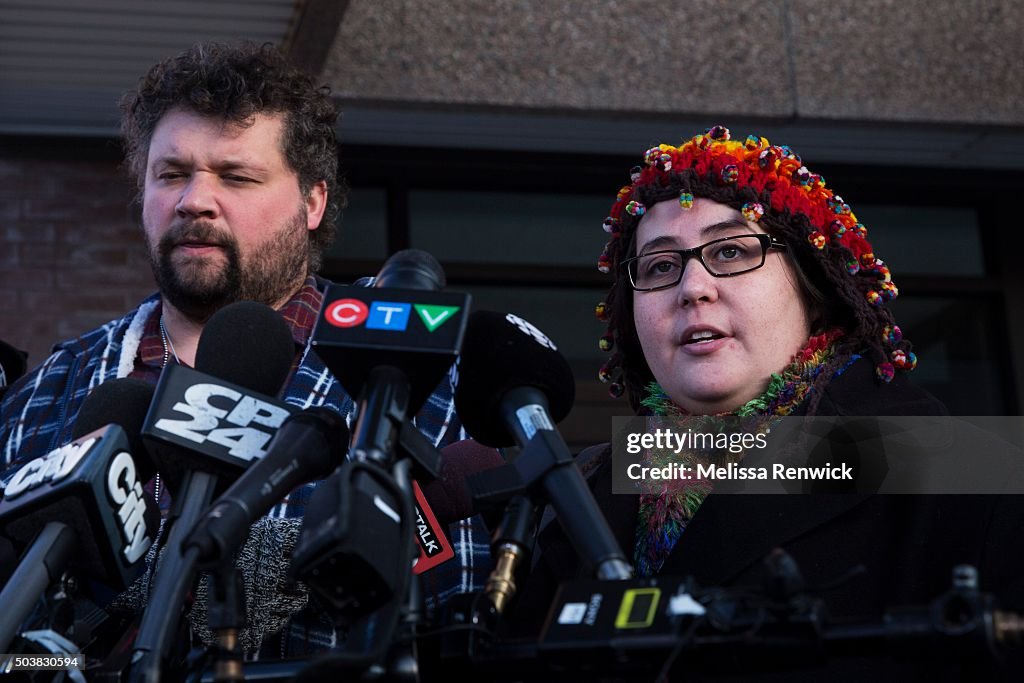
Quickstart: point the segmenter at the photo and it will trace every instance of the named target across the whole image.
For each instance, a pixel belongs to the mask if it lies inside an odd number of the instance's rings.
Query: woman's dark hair
[[[300,189],[305,198],[321,180],[327,185],[327,206],[319,228],[310,232],[310,271],[318,270],[322,253],[334,240],[338,215],[345,202],[337,177],[338,161],[334,127],[338,113],[326,87],[317,87],[310,77],[288,63],[278,50],[270,44],[258,45],[248,42],[235,44],[198,43],[177,56],[155,65],[140,81],[136,90],[126,93],[121,101],[125,164],[140,191],[144,184],[150,142],[158,122],[170,111],[179,109],[242,126],[252,125],[255,114],[280,114],[284,115],[283,155],[298,176]]]

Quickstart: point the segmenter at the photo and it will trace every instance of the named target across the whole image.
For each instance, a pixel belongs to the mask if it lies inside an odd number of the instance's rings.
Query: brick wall
[[[136,213],[129,205],[133,190],[119,168],[116,157],[83,160],[71,144],[62,152],[46,151],[42,154],[0,155],[0,338],[30,353],[29,362],[33,366],[44,360],[54,342],[71,338],[127,311],[154,288]]]

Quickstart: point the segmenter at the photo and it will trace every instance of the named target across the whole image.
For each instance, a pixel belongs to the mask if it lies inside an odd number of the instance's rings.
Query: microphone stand
[[[233,560],[220,563],[215,570],[209,574],[208,591],[208,624],[216,639],[214,665],[215,683],[233,683],[245,680],[242,664],[242,653],[238,639],[239,630],[245,626],[246,619],[244,582]]]
[[[881,619],[851,622],[830,620],[825,600],[808,596],[802,588],[779,591],[765,584],[759,592],[755,587],[702,588],[690,577],[661,576],[629,581],[577,580],[563,583],[539,635],[504,638],[493,632],[481,635],[478,629],[471,631],[473,642],[459,650],[450,650],[440,663],[443,671],[459,671],[476,679],[501,680],[562,679],[600,681],[617,678],[661,680],[672,672],[679,656],[685,651],[686,672],[749,673],[772,671],[777,675],[805,664],[818,665],[843,657],[883,654],[895,659],[908,658],[921,661],[942,656],[959,659],[966,655],[982,656],[1009,675],[1012,663],[1002,658],[1024,645],[1024,614],[999,610],[992,595],[979,591],[977,571],[970,565],[955,566],[950,589],[927,604],[885,608]],[[577,621],[561,621],[562,607],[598,594],[611,607],[581,634]],[[628,594],[643,591],[661,590],[663,601],[640,618],[614,606],[628,603]],[[628,628],[616,622],[624,618],[632,623]]]
[[[171,631],[179,622],[181,604],[195,575],[195,568],[200,550],[194,546],[183,552],[185,541],[213,498],[217,481],[216,475],[199,471],[190,471],[185,474],[179,494],[174,498],[172,520],[172,525],[159,567],[159,579],[166,576],[169,580],[157,580],[143,613],[133,650],[130,680],[134,683],[159,683]]]
[[[448,602],[446,609],[446,628],[439,629],[441,636],[437,646],[437,658],[442,661],[457,656],[462,652],[472,652],[490,642],[497,632],[498,625],[518,590],[517,579],[520,565],[529,560],[537,533],[537,520],[540,510],[527,495],[514,495],[507,503],[491,537],[491,554],[495,564],[489,575],[482,592],[456,595]]]
[[[48,585],[60,577],[77,544],[74,533],[70,527],[60,522],[49,522],[37,536],[22,557],[0,594],[0,604],[3,608],[0,612],[0,652],[7,652],[18,633],[18,628],[31,612],[38,599]]]
[[[363,600],[340,586],[328,599],[340,614],[350,619],[362,618],[378,609],[389,610],[382,623],[375,624],[373,638],[380,646],[367,654],[335,653],[324,656],[301,673],[310,680],[337,669],[366,668],[375,675],[388,675],[395,680],[416,681],[419,676],[415,639],[422,616],[422,587],[411,571],[415,548],[412,530],[413,510],[412,470],[424,471],[427,477],[436,478],[440,471],[440,456],[429,441],[406,419],[410,397],[410,383],[405,373],[395,367],[383,365],[372,369],[359,395],[357,421],[353,428],[349,459],[337,472],[341,493],[336,496],[339,510],[329,522],[331,526],[344,528],[332,549],[324,549],[323,525],[300,540],[293,557],[298,573],[310,583],[326,584],[322,577],[333,566],[358,559],[380,581],[372,582],[378,595]],[[399,528],[399,537],[393,544],[399,548],[393,566],[369,561],[366,552],[350,539],[349,530],[353,525],[350,507],[358,514],[355,500],[374,500],[371,504],[382,510],[380,492],[391,493],[396,496],[391,513]],[[379,603],[381,585],[393,588],[392,597],[383,604]],[[397,641],[409,644],[398,651],[394,648]]]
[[[538,509],[527,496],[515,496],[509,501],[500,524],[493,534],[492,549],[492,556],[496,557],[495,566],[489,577],[484,589],[485,594],[490,600],[497,614],[501,615],[517,591],[516,576],[518,567],[528,556],[536,534],[536,520]]]
[[[468,480],[478,507],[492,509],[503,505],[515,496],[526,495],[536,504],[546,502],[551,504],[560,520],[563,512],[569,512],[589,521],[587,534],[573,534],[567,528],[567,535],[596,578],[607,580],[625,580],[632,577],[632,568],[627,562],[603,514],[592,496],[580,496],[574,502],[575,507],[566,508],[566,504],[559,496],[566,491],[587,489],[568,449],[557,432],[550,430],[538,430],[530,439],[524,434],[516,436],[524,446],[514,461],[502,466],[474,474]]]

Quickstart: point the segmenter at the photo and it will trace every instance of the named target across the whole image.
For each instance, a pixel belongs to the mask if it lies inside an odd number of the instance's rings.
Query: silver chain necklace
[[[161,338],[163,347],[163,358],[162,367],[165,367],[168,363],[172,354],[176,364],[181,364],[165,326],[162,312],[159,321],[159,326],[161,334]]]
[[[163,347],[163,358],[162,367],[166,367],[172,354],[176,364],[181,364],[165,326],[162,312],[159,321],[159,326],[161,334],[161,339]],[[161,478],[159,473],[155,474],[154,491],[154,495],[158,505],[161,497]]]

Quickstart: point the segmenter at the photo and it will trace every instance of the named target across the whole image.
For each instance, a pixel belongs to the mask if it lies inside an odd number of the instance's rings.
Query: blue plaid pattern
[[[129,313],[79,337],[56,345],[51,356],[11,387],[0,404],[0,469],[6,469],[42,456],[71,440],[72,428],[84,398],[97,384],[128,374],[155,382],[160,372],[152,370],[152,335],[160,309],[160,294],[154,294]],[[301,409],[323,405],[342,413],[351,424],[355,404],[316,354],[310,352],[308,341],[322,301],[321,281],[311,278],[281,311],[298,345],[297,366],[281,398]],[[450,538],[457,557],[421,575],[428,613],[433,613],[456,593],[481,590],[491,568],[488,533],[478,517],[451,525]],[[256,658],[302,656],[337,644],[337,635],[325,615],[310,608],[295,615],[279,635],[266,639]],[[442,382],[414,420],[418,428],[439,448],[466,437],[454,412],[452,375]],[[300,486],[266,515],[272,518],[301,518],[317,483]],[[161,495],[161,507],[165,509],[170,500]],[[142,356],[149,356],[149,368],[143,367]]]

